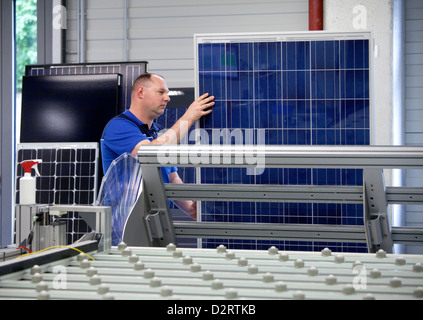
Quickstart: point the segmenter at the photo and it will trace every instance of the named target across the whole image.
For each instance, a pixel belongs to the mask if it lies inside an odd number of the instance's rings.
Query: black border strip
[[[30,255],[26,257],[21,258],[8,261],[4,264],[0,263],[0,277],[14,273],[23,271],[33,267],[33,266],[37,265],[41,266],[50,263],[60,260],[73,257],[80,254],[79,252],[68,248],[58,248],[38,254]],[[69,246],[70,247],[75,248],[87,253],[92,252],[98,250],[98,241],[87,241],[81,243],[77,245]]]

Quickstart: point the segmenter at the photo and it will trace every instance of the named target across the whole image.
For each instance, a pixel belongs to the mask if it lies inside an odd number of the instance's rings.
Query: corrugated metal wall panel
[[[193,34],[200,33],[287,31],[303,31],[308,29],[308,0],[295,1],[291,0],[271,0],[263,2],[256,2],[248,0],[217,0],[212,2],[204,0],[184,0],[175,2],[170,0],[149,1],[141,0],[128,0],[127,22],[128,30],[125,34],[125,0],[86,0],[86,43],[85,62],[124,61],[126,56],[129,61],[136,60],[149,61],[149,71],[162,74],[167,80],[170,87],[194,87],[194,61]],[[75,53],[78,49],[78,0],[68,0],[67,62],[78,62],[78,57]],[[127,35],[127,52],[125,52],[125,35]]]
[[[405,64],[405,103],[406,129],[405,136],[407,145],[423,145],[423,2],[420,0],[406,0],[405,24],[406,28]],[[405,213],[405,226],[418,227],[423,226],[423,206],[415,206],[406,206]],[[406,186],[423,187],[423,172],[420,170],[407,170],[406,175]],[[416,248],[411,246],[407,246],[407,253],[415,253],[417,251],[421,254],[421,248]]]
[[[406,144],[411,145],[422,144],[423,140],[419,139],[423,136],[423,47],[423,2],[419,0],[406,0],[405,23],[406,28],[405,71],[405,76],[406,122]]]
[[[405,78],[406,118],[406,144],[411,145],[422,144],[423,128],[423,2],[420,0],[406,0],[405,24],[406,28],[406,37]]]

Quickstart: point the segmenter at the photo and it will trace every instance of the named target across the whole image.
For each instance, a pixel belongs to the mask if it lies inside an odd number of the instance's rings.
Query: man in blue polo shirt
[[[195,122],[203,116],[210,114],[214,105],[214,97],[210,97],[209,94],[204,94],[193,102],[182,117],[166,132],[159,136],[159,131],[163,128],[159,128],[153,121],[163,114],[170,99],[168,94],[169,90],[164,78],[158,75],[147,73],[140,76],[136,79],[132,87],[131,104],[130,108],[110,121],[105,128],[102,139],[102,151],[103,171],[106,173],[112,161],[124,153],[130,153],[136,156],[140,147],[146,144],[162,145],[165,144],[177,144],[187,133],[189,129]],[[183,183],[179,176],[176,168],[162,168],[163,177],[165,183]],[[177,201],[178,207],[187,213],[196,220],[196,204],[192,201]]]

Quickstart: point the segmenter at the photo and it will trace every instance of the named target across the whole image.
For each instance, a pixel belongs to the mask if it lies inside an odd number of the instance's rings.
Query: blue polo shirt
[[[127,110],[125,112],[109,121],[104,130],[101,143],[101,148],[103,169],[104,175],[106,173],[113,160],[114,160],[124,153],[131,153],[137,144],[142,141],[147,139],[151,142],[158,137],[158,135],[162,128],[153,123],[151,128],[149,129],[147,124],[145,124],[136,117],[133,113]],[[164,183],[170,183],[169,176],[171,172],[177,172],[177,168],[173,167],[168,167],[164,168],[161,168],[163,175]]]

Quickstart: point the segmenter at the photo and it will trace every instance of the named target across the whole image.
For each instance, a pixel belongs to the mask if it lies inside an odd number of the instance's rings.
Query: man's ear
[[[137,96],[139,99],[143,99],[144,97],[144,88],[143,86],[139,86],[137,89]]]

